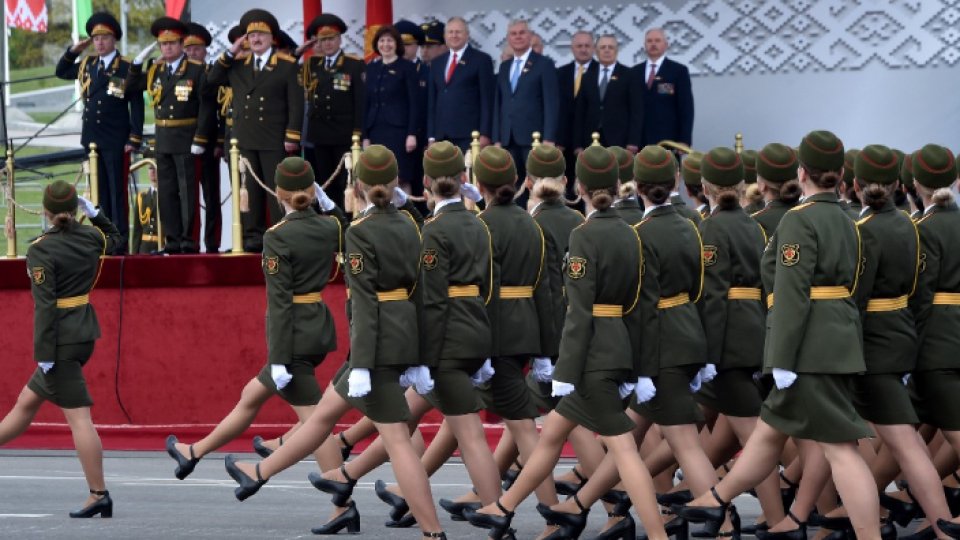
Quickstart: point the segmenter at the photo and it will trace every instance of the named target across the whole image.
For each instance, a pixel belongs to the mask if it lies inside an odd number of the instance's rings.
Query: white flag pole
[[[73,19],[71,34],[71,44],[69,46],[79,41],[79,28],[77,0],[71,0]],[[75,112],[82,112],[84,104],[79,100],[80,96],[80,84],[79,80],[74,81],[74,99],[77,101],[74,107]]]

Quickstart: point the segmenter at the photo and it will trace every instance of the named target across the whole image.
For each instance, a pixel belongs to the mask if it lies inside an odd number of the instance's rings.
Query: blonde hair
[[[530,177],[533,181],[532,193],[534,197],[542,201],[551,202],[557,200],[563,196],[565,191],[565,185],[562,177],[544,178]]]

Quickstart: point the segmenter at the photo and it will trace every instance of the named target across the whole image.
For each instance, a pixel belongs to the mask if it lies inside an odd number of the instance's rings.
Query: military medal
[[[181,102],[185,102],[189,100],[190,93],[192,89],[192,85],[193,81],[188,79],[189,80],[179,81],[176,85],[174,89],[177,101]]]
[[[107,90],[107,94],[113,97],[122,98],[124,97],[125,82],[123,78],[119,77],[111,77],[109,80]]]

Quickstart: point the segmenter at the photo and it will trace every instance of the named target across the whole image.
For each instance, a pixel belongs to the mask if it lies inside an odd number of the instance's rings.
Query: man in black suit
[[[570,46],[574,61],[557,68],[559,111],[556,144],[563,150],[566,163],[566,177],[572,180],[575,175],[576,154],[574,152],[573,135],[575,108],[575,101],[579,98],[581,86],[587,71],[593,62],[594,48],[594,39],[593,34],[587,31],[581,30],[572,34]],[[573,181],[567,181],[567,197],[573,200],[576,195]]]
[[[559,105],[556,71],[553,61],[533,51],[531,46],[532,34],[526,21],[516,19],[508,28],[508,40],[513,56],[501,64],[497,77],[494,105],[493,130],[495,142],[511,153],[520,179],[525,178],[525,162],[532,145],[532,132],[540,131],[542,143],[552,144],[556,141]]]
[[[444,37],[448,51],[433,59],[430,65],[430,81],[428,88],[427,142],[448,140],[465,151],[469,148],[472,130],[480,131],[480,142],[482,146],[490,145],[492,131],[491,125],[494,83],[492,58],[487,54],[468,45],[469,33],[466,21],[459,17],[453,17],[446,23]]]
[[[645,37],[645,49],[648,60],[636,66],[636,77],[641,84],[644,106],[643,131],[640,146],[655,144],[663,140],[671,140],[690,145],[692,141],[692,134],[694,114],[694,105],[690,78],[688,67],[665,57],[668,46],[668,41],[662,29],[656,28],[648,31]]]
[[[618,45],[617,39],[611,35],[603,35],[596,41],[597,63],[593,63],[587,71],[581,86],[580,97],[576,102],[572,143],[577,153],[592,143],[591,133],[596,132],[600,133],[600,143],[604,146],[621,146],[636,154],[641,137],[643,118],[643,98],[634,81],[633,71],[617,61]]]

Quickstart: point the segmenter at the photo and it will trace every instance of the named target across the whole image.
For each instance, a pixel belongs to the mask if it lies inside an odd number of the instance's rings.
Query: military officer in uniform
[[[146,190],[137,192],[134,217],[133,241],[131,253],[136,254],[151,254],[159,250],[158,209],[157,174],[156,169],[150,166],[149,171],[150,184]]]
[[[365,102],[364,62],[359,58],[345,53],[341,47],[341,36],[347,28],[343,20],[332,14],[326,13],[318,16],[309,24],[306,35],[318,39],[320,54],[314,54],[301,67],[301,78],[306,89],[306,134],[304,142],[308,159],[312,159],[319,183],[323,185],[337,168],[344,154],[350,150],[352,136],[362,134]],[[343,208],[346,181],[346,170],[342,170],[327,190],[336,205]]]
[[[196,253],[198,248],[193,237],[195,219],[197,212],[197,185],[195,155],[203,154],[207,138],[200,132],[198,119],[206,76],[206,64],[188,58],[183,51],[183,41],[187,33],[187,25],[170,17],[161,17],[152,24],[151,32],[160,44],[161,58],[143,63],[143,52],[134,60],[131,74],[139,86],[146,89],[154,109],[156,122],[156,153],[160,216],[164,237],[164,252],[168,254]]]
[[[44,402],[49,401],[61,409],[70,427],[90,494],[83,508],[69,515],[74,518],[112,517],[113,502],[105,486],[101,442],[91,418],[90,410],[93,403],[81,370],[94,352],[94,343],[100,336],[100,328],[89,296],[99,274],[102,256],[122,241],[119,232],[99,208],[77,195],[76,189],[66,181],[55,181],[45,188],[42,200],[44,215],[52,228],[32,242],[25,256],[34,306],[34,360],[37,364],[35,371],[21,392],[13,408],[0,422],[0,447],[14,439],[27,429]],[[79,224],[76,219],[78,203],[93,226]]]
[[[763,147],[757,155],[757,185],[765,201],[765,206],[760,210],[750,215],[760,224],[769,238],[773,235],[781,219],[787,212],[798,204],[802,193],[797,178],[798,163],[796,153],[791,147],[778,143],[770,143]]]
[[[296,58],[274,51],[273,42],[280,33],[276,18],[268,12],[260,9],[251,9],[241,17],[240,28],[244,33],[218,59],[208,74],[209,84],[231,86],[234,125],[230,136],[238,139],[242,157],[249,160],[253,171],[269,189],[273,187],[273,171],[288,153],[299,152],[303,117],[303,87],[297,75],[298,67]],[[249,197],[249,211],[243,214],[243,249],[248,252],[260,252],[262,248],[262,237],[268,223],[275,225],[283,216],[279,203],[251,178],[245,183]],[[245,41],[250,45],[250,55],[241,60],[238,56],[243,49]]]
[[[421,51],[421,58],[424,63],[429,65],[433,59],[447,52],[447,47],[444,40],[445,30],[445,24],[437,20],[431,20],[420,25],[424,35],[424,42]]]
[[[55,72],[57,77],[68,80],[75,79],[79,81],[84,107],[81,144],[87,151],[91,143],[96,143],[99,156],[99,201],[107,218],[114,222],[123,240],[111,246],[113,255],[127,253],[128,237],[128,212],[126,171],[130,152],[138,149],[141,143],[144,114],[143,95],[140,86],[128,84],[131,64],[116,51],[116,41],[123,37],[120,25],[110,13],[99,12],[92,15],[86,23],[86,32],[90,37],[79,41],[68,49],[58,63]],[[96,54],[83,57],[78,63],[78,56],[92,43]]]

